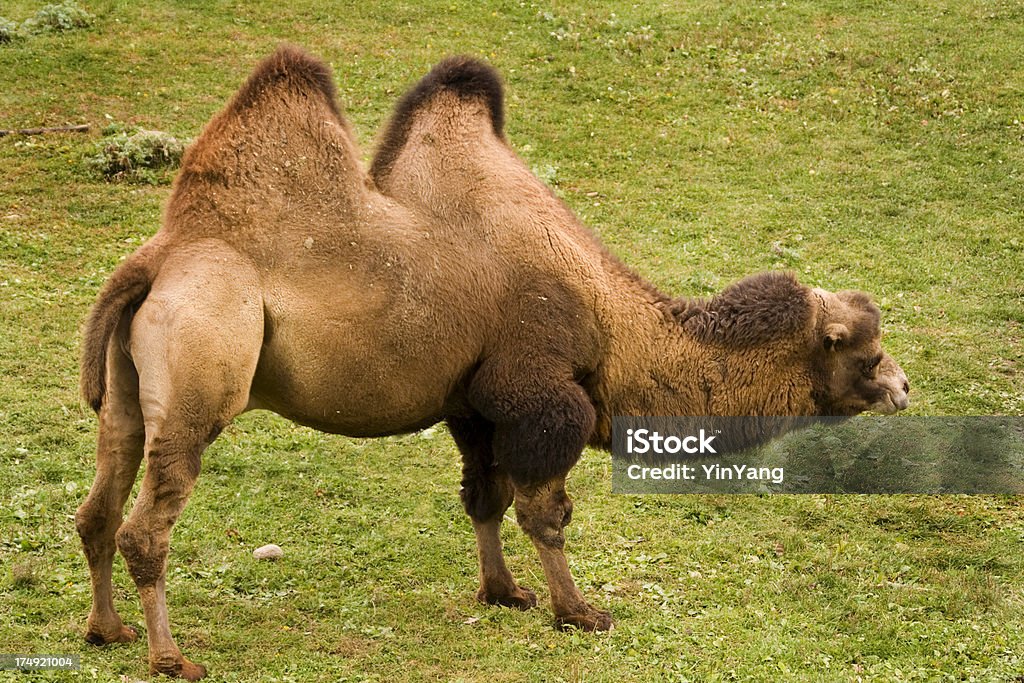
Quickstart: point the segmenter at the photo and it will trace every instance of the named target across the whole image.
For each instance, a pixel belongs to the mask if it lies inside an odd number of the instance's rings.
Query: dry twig
[[[52,127],[47,127],[20,129],[10,129],[6,130],[0,129],[0,137],[11,135],[35,135],[58,132],[87,132],[91,127],[87,124],[75,125]]]

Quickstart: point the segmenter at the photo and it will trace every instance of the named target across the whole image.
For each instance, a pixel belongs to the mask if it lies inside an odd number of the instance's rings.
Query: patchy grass
[[[17,25],[4,17],[0,17],[0,44],[11,42],[17,37]]]
[[[1023,8],[1016,2],[857,4],[836,2],[548,4],[512,1],[479,7],[446,3],[136,3],[107,0],[81,4],[96,19],[88,31],[42,34],[0,45],[0,128],[117,121],[190,139],[235,90],[256,61],[283,39],[301,43],[333,63],[341,99],[367,150],[399,93],[444,55],[457,52],[485,57],[503,72],[508,86],[508,138],[525,159],[623,259],[669,292],[706,294],[752,271],[784,266],[815,285],[872,291],[883,307],[886,345],[911,376],[914,414],[1023,414],[1024,242],[1021,226]],[[1024,516],[1017,498],[908,496],[612,497],[608,456],[588,451],[569,484],[578,505],[568,533],[571,564],[583,591],[615,615],[619,628],[601,635],[555,633],[548,606],[524,614],[476,605],[473,536],[457,498],[458,456],[445,432],[363,442],[326,436],[256,413],[239,419],[208,451],[199,485],[172,538],[169,585],[172,627],[184,651],[211,667],[212,680],[714,681],[719,680],[1010,680],[1024,673]],[[99,136],[0,138],[0,624],[0,650],[83,654],[83,672],[100,680],[145,677],[145,643],[95,650],[80,640],[89,602],[88,576],[70,518],[91,483],[96,420],[77,398],[78,327],[107,274],[157,228],[169,175],[150,185],[106,183],[89,167]],[[526,584],[546,593],[538,561],[524,536],[509,523],[505,534],[511,568]],[[142,623],[133,587],[119,560],[114,575],[126,621]],[[7,20],[24,23],[41,5],[12,0],[2,7]],[[254,563],[251,550],[270,541],[286,549],[278,563]],[[47,673],[31,680],[79,680],[83,674]]]
[[[64,32],[87,28],[92,25],[95,17],[80,7],[72,0],[66,0],[58,4],[49,4],[40,8],[19,25],[3,17],[0,17],[0,44],[11,42],[16,38]]]

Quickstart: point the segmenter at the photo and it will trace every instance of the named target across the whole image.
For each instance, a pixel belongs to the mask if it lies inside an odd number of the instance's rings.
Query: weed
[[[66,0],[61,3],[47,5],[38,10],[36,14],[25,20],[21,27],[21,33],[28,35],[50,33],[60,33],[88,27],[94,23],[94,16],[78,6],[74,0]]]
[[[109,126],[103,131],[110,135],[100,143],[98,152],[89,159],[89,164],[108,180],[157,184],[168,181],[167,173],[159,174],[158,171],[172,170],[179,165],[186,145],[175,137],[162,131],[142,130],[133,133],[123,132],[121,127]]]
[[[25,559],[14,563],[11,568],[12,586],[16,589],[27,589],[32,587],[39,583],[38,568],[39,562],[34,559]]]
[[[18,25],[13,22],[3,17],[0,17],[0,44],[12,42],[17,36]]]

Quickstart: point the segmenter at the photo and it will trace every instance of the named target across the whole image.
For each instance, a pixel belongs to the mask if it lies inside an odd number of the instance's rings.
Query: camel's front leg
[[[551,594],[552,605],[558,627],[574,626],[587,631],[606,630],[613,626],[610,613],[593,608],[585,599],[574,583],[564,552],[565,537],[563,529],[571,519],[572,503],[564,489],[564,477],[559,477],[539,485],[516,487],[515,504],[518,522],[530,538],[538,552]]]
[[[518,585],[505,563],[500,535],[500,530],[504,514],[513,501],[513,488],[508,476],[495,466],[492,445],[494,427],[480,416],[467,418],[450,417],[446,422],[462,454],[463,464],[462,486],[460,494],[464,507],[472,522],[477,541],[480,587],[477,596],[478,601],[525,610],[537,605],[536,595],[529,589]]]
[[[557,627],[570,625],[589,630],[606,630],[613,624],[609,614],[591,607],[583,598],[572,579],[564,553],[564,526],[570,521],[572,504],[564,489],[565,477],[578,459],[594,428],[595,411],[583,389],[571,379],[571,373],[554,363],[543,371],[525,372],[517,355],[510,362],[493,361],[481,367],[471,386],[470,400],[483,417],[495,425],[492,442],[493,462],[506,475],[513,486],[517,520],[538,551],[549,586]]]

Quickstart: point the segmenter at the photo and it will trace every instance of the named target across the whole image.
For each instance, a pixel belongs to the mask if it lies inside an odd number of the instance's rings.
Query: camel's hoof
[[[190,681],[196,681],[204,677],[207,672],[204,666],[185,660],[184,660],[182,668],[179,674],[180,677]]]
[[[85,640],[92,645],[101,646],[113,643],[127,643],[135,641],[138,637],[137,631],[132,627],[121,625],[117,631],[111,635],[107,636],[97,631],[90,629],[85,636]]]
[[[491,605],[497,605],[517,609],[523,611],[536,607],[538,601],[536,595],[532,590],[522,587],[517,587],[512,593],[496,594],[490,594],[483,587],[477,592],[477,599],[479,602]]]
[[[207,671],[204,666],[194,663],[183,657],[179,661],[175,661],[170,663],[150,664],[150,671],[152,675],[158,673],[173,677],[181,678],[190,681],[196,681],[206,676]]]
[[[613,621],[609,612],[599,610],[591,608],[589,611],[581,614],[574,614],[560,617],[556,617],[555,624],[556,629],[564,631],[566,630],[577,629],[590,632],[595,631],[606,631],[613,628]]]

